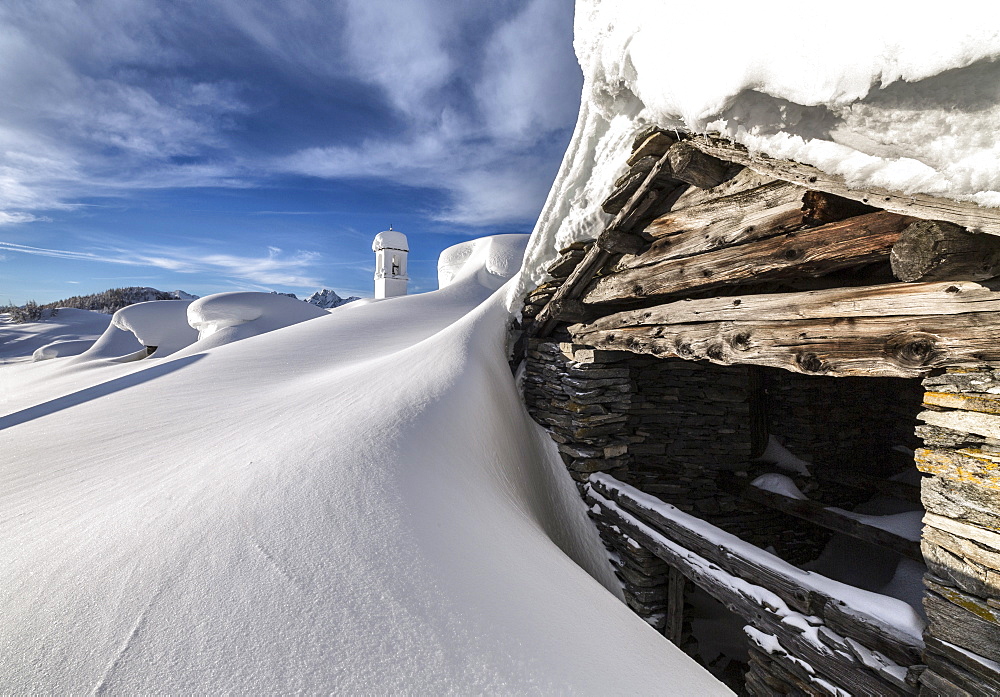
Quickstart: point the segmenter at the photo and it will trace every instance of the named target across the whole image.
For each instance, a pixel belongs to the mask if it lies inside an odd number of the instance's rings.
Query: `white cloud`
[[[254,257],[207,252],[203,249],[151,247],[133,250],[110,248],[96,249],[92,251],[76,251],[37,247],[0,241],[0,249],[10,252],[71,260],[153,267],[181,273],[213,273],[226,278],[239,279],[267,285],[308,286],[321,285],[317,278],[309,274],[309,268],[321,258],[317,252],[297,251],[288,255],[277,247],[268,247],[266,255]]]
[[[342,0],[229,0],[168,6],[153,0],[98,0],[83,4],[37,0],[28,5],[0,3],[0,95],[0,224],[32,222],[41,210],[73,208],[83,197],[124,195],[138,189],[209,186],[249,187],[287,173],[329,177],[380,176],[402,184],[445,189],[452,204],[437,217],[467,224],[528,220],[538,211],[561,153],[551,142],[569,136],[581,82],[571,48],[571,7],[563,0],[528,0],[524,3],[456,3],[450,0]],[[284,126],[279,120],[251,127],[261,105],[281,98],[260,90],[292,85],[316,99],[333,98],[345,82],[369,85],[384,103],[361,91],[359,107],[396,126],[361,142],[350,132],[329,134],[276,155],[267,140]],[[497,195],[505,204],[497,206],[484,186],[501,181],[521,184]],[[544,172],[526,181],[517,175]]]

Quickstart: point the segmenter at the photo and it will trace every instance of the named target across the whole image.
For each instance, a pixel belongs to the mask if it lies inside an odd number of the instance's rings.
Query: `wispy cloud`
[[[92,251],[76,251],[37,247],[0,241],[0,249],[10,252],[79,261],[119,264],[133,266],[154,267],[180,273],[209,273],[232,279],[240,279],[264,285],[315,286],[321,284],[310,272],[310,267],[321,258],[318,253],[301,251],[287,254],[279,248],[269,247],[265,255],[257,257],[212,253],[207,253],[203,250],[154,247],[132,250],[126,250],[111,248]]]
[[[289,174],[329,178],[372,177],[445,191],[448,204],[428,213],[440,219],[470,225],[530,220],[539,209],[575,115],[581,80],[571,49],[572,6],[564,0],[516,0],[500,3],[456,3],[451,0],[342,0],[224,0],[167,7],[156,0],[97,0],[87,3],[35,0],[31,3],[0,3],[4,40],[0,42],[0,168],[0,225],[44,221],[44,210],[74,208],[85,198],[123,196],[137,190],[180,187],[255,187]],[[309,211],[260,211],[260,215],[319,215]]]

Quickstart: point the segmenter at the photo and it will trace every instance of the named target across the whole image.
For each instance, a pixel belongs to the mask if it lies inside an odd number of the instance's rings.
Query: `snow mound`
[[[75,340],[59,341],[47,344],[35,350],[32,355],[32,359],[34,362],[61,357],[74,356],[81,354],[93,345],[94,341],[90,339]]]
[[[457,244],[442,251],[437,262],[439,288],[444,288],[469,274],[474,274],[483,286],[498,288],[505,281],[517,273],[520,268],[529,236],[522,234],[506,234],[477,239]]]
[[[844,177],[850,187],[880,186],[908,193],[926,193],[1000,207],[1000,139],[995,138],[1000,117],[1000,30],[995,22],[969,20],[969,12],[923,13],[898,0],[879,5],[883,21],[857,21],[871,8],[863,3],[842,4],[818,20],[814,12],[787,12],[778,4],[749,13],[734,2],[714,7],[720,21],[679,25],[675,6],[655,0],[577,0],[574,45],[585,79],[577,126],[536,228],[516,298],[546,279],[544,270],[559,250],[578,240],[594,237],[610,218],[599,209],[617,176],[623,173],[634,134],[648,124],[697,132],[714,131],[772,157],[793,159]],[[670,51],[662,49],[665,36],[670,36]],[[695,56],[680,62],[676,56]]]
[[[143,346],[157,349],[151,355],[157,358],[165,357],[195,342],[199,337],[198,331],[189,325],[187,315],[191,300],[159,300],[131,305],[116,312],[113,317],[112,324],[119,329],[131,332]]]
[[[87,348],[101,336],[111,321],[111,315],[90,311],[71,308],[58,308],[57,314],[38,322],[15,324],[5,320],[6,315],[0,315],[0,364],[38,360],[45,360],[41,358],[35,358],[35,354],[42,349],[46,358],[69,355],[77,349],[68,345],[57,349],[56,344],[63,344],[69,342],[84,342]]]
[[[203,349],[234,342],[329,314],[321,308],[281,294],[249,292],[231,292],[207,296],[191,303],[187,309],[187,323],[198,332],[198,346]]]
[[[191,314],[217,330],[205,342],[294,307],[311,308],[322,317],[200,352],[198,343],[160,361],[94,364],[83,370],[55,371],[54,361],[2,367],[0,426],[0,558],[0,692],[84,693],[583,694],[647,694],[722,695],[730,692],[624,605],[606,553],[551,439],[527,416],[506,361],[506,313],[496,289],[500,269],[515,270],[518,240],[504,237],[473,245],[480,267],[469,262],[445,289],[332,313],[275,295],[227,294],[191,303]]]

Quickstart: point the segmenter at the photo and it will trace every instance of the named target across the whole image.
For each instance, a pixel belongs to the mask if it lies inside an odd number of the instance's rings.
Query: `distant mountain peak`
[[[327,309],[331,309],[361,299],[356,296],[351,296],[347,298],[341,298],[335,291],[325,288],[315,292],[305,299],[305,302]]]

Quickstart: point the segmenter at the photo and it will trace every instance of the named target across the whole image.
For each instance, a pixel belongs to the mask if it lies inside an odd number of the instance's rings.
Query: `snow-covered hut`
[[[927,195],[905,195],[882,188],[856,189],[814,167],[752,153],[723,138],[651,129],[638,134],[626,168],[602,206],[612,218],[594,239],[569,245],[549,268],[552,279],[529,293],[524,309],[527,408],[550,431],[609,546],[633,610],[749,694],[854,694],[975,693],[977,685],[1000,689],[1000,390],[1000,295],[993,281],[1000,273],[1000,211]],[[719,628],[729,621],[744,638],[741,648],[719,654]]]

